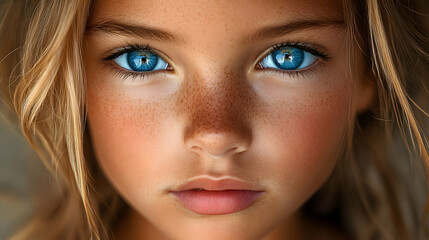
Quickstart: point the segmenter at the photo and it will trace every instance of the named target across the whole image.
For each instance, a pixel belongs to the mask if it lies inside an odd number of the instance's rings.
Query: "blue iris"
[[[282,47],[272,52],[265,57],[260,63],[262,67],[267,68],[276,68],[284,70],[296,70],[300,69],[305,68],[313,64],[317,59],[317,57],[310,53],[306,51],[296,47],[292,47],[286,46],[287,47]]]
[[[127,52],[121,55],[114,59],[115,63],[124,68],[131,71],[144,72],[158,70],[162,69],[163,70],[167,69],[168,65],[163,59],[156,54],[150,51],[144,50],[136,50],[134,51]]]
[[[153,69],[156,65],[159,59],[160,58],[156,55],[149,52],[145,52],[141,51],[137,52],[138,51],[136,51],[128,53],[127,60],[130,67],[135,71],[149,71]]]

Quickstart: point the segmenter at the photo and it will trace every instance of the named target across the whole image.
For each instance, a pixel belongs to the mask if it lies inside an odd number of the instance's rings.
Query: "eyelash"
[[[313,45],[309,45],[301,42],[283,42],[275,45],[266,50],[266,54],[259,58],[257,65],[258,70],[262,70],[268,72],[280,73],[283,76],[287,76],[292,78],[296,78],[300,76],[305,77],[303,78],[308,78],[320,68],[322,64],[318,63],[319,64],[313,64],[310,66],[302,69],[296,70],[286,70],[270,68],[261,68],[260,64],[263,59],[273,52],[284,47],[291,47],[300,49],[306,51],[315,56],[320,58],[315,62],[319,62],[320,59],[326,62],[330,60],[331,56],[326,53],[318,47]]]
[[[301,76],[304,77],[310,77],[312,73],[316,72],[321,64],[316,64],[316,66],[307,67],[303,69],[295,70],[285,70],[270,68],[262,68],[260,64],[262,60],[274,51],[284,47],[292,47],[301,49],[310,53],[319,58],[316,62],[320,59],[327,61],[332,57],[325,53],[321,50],[317,50],[315,46],[310,46],[301,42],[283,42],[275,45],[266,50],[266,54],[259,58],[257,65],[258,70],[263,70],[269,72],[273,72],[283,74],[293,78]],[[159,70],[144,72],[138,72],[126,70],[121,67],[117,66],[118,65],[112,61],[123,54],[135,51],[148,51],[155,54],[159,55],[159,52],[155,50],[148,45],[142,45],[134,44],[118,49],[106,57],[103,58],[103,62],[117,74],[125,80],[126,79],[132,78],[132,80],[139,78],[143,79],[149,75],[162,73],[166,74],[165,70]],[[167,61],[167,63],[170,68],[170,64]]]
[[[148,45],[139,45],[137,44],[131,45],[118,49],[106,57],[103,58],[103,62],[117,74],[125,80],[125,79],[132,78],[132,80],[139,78],[143,79],[147,76],[153,74],[157,74],[162,73],[166,74],[165,71],[157,71],[159,70],[144,72],[139,72],[126,70],[114,63],[113,60],[122,55],[126,53],[132,52],[135,51],[146,51],[159,55],[159,52],[155,50],[151,47]],[[168,63],[167,61],[168,66],[170,66]]]

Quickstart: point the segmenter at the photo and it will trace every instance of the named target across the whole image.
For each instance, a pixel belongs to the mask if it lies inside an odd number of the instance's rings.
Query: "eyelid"
[[[131,77],[134,79],[138,77],[143,79],[147,76],[154,74],[165,73],[165,71],[173,72],[175,68],[173,66],[168,56],[161,51],[147,45],[132,44],[128,44],[128,45],[124,47],[120,47],[107,53],[107,56],[102,58],[102,63],[116,74],[120,75],[124,80]],[[146,71],[132,71],[124,68],[118,65],[114,60],[122,55],[135,51],[147,51],[157,55],[164,61],[167,63],[167,69],[160,70]]]
[[[327,52],[326,48],[322,46],[315,44],[309,44],[301,42],[283,42],[274,45],[270,47],[261,54],[257,59],[258,59],[254,65],[254,67],[249,69],[249,71],[257,71],[261,74],[268,74],[272,73],[276,74],[280,74],[284,77],[291,78],[297,78],[299,77],[310,78],[319,71],[324,68],[325,64],[332,58]],[[288,70],[273,68],[263,68],[260,63],[270,54],[283,47],[293,47],[298,48],[309,53],[313,55],[317,58],[315,62],[309,66],[301,69],[293,70]]]
[[[148,45],[130,44],[126,45],[128,46],[118,48],[108,53],[106,57],[103,57],[103,61],[111,61],[120,56],[123,54],[128,53],[134,51],[148,51],[161,57],[169,66],[173,66],[169,57],[164,53],[163,52]]]
[[[270,47],[262,53],[256,62],[256,66],[266,57],[274,51],[283,47],[295,47],[301,49],[310,53],[317,57],[322,59],[324,60],[328,60],[332,57],[325,53],[326,52],[322,46],[315,44],[307,44],[300,42],[283,42],[274,45]],[[283,71],[288,71],[286,70],[280,70]],[[295,70],[298,71],[300,70]]]
[[[257,68],[261,62],[263,60],[270,54],[274,51],[283,47],[294,47],[308,52],[320,59],[320,58],[324,60],[328,60],[332,57],[327,54],[326,55],[326,50],[322,46],[315,44],[310,44],[299,42],[283,42],[274,45],[270,47],[266,50],[257,58],[258,60],[256,61],[255,68]],[[278,71],[288,71],[290,70],[286,70],[278,69]],[[299,70],[292,70],[295,71],[301,71]]]

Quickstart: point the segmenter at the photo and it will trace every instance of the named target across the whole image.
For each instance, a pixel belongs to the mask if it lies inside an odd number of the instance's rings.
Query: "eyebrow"
[[[240,43],[244,45],[246,44],[260,39],[273,38],[300,31],[309,29],[327,27],[344,27],[345,25],[343,20],[333,19],[318,19],[314,20],[298,20],[286,23],[278,26],[274,26],[264,27],[258,30],[254,33],[247,37],[243,37]]]
[[[123,35],[133,37],[138,36],[146,39],[158,41],[176,42],[184,42],[182,38],[164,30],[146,26],[122,23],[117,21],[109,20],[87,26],[86,30],[86,34],[106,34],[110,35],[114,34],[119,35]],[[335,26],[344,27],[344,21],[335,19],[319,19],[315,20],[296,20],[282,25],[265,27],[248,36],[241,38],[240,45],[244,45],[250,42],[265,38],[272,38],[281,36],[295,32],[313,28],[318,28],[330,26]]]
[[[88,35],[97,34],[121,35],[133,37],[137,36],[143,38],[152,40],[172,42],[179,42],[183,41],[181,38],[175,35],[164,30],[159,29],[145,26],[141,25],[138,25],[123,23],[116,21],[103,21],[103,22],[92,24],[88,26],[85,31]]]

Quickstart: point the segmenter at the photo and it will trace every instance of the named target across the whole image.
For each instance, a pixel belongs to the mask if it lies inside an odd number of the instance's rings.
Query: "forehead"
[[[116,20],[137,25],[154,26],[183,37],[197,39],[203,36],[217,38],[222,37],[226,34],[237,36],[250,33],[254,30],[269,25],[276,25],[292,21],[307,20],[314,20],[326,18],[335,19],[342,19],[342,7],[341,0],[238,0],[122,0],[96,0],[93,6],[89,25],[101,21]]]

